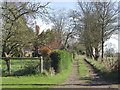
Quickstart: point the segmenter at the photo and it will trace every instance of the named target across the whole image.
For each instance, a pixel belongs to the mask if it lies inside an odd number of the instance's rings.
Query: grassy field
[[[26,64],[32,63],[36,63],[36,64],[40,62],[40,60],[12,60],[11,58],[11,71],[13,72],[19,70],[19,69],[23,69]],[[7,66],[5,60],[2,60],[2,70],[7,70]],[[23,68],[21,68],[21,67],[22,67]]]
[[[90,77],[90,74],[88,69],[83,62],[83,58],[84,60],[85,56],[79,56],[79,62],[78,60],[79,70],[79,75],[80,79],[82,79],[86,81],[89,81]]]
[[[45,87],[43,88],[48,88],[54,85],[55,84],[59,84],[65,81],[66,81],[66,80],[68,77],[72,69],[71,67],[67,72],[67,70],[62,72],[55,76],[47,76],[49,77],[42,75],[36,75],[26,76],[22,76],[16,77],[18,76],[14,77],[2,77],[2,82],[3,86],[1,87],[6,88],[40,88]]]
[[[41,74],[39,75],[24,76],[16,76],[2,77],[2,87],[5,88],[49,88],[57,84],[59,84],[67,80],[67,79],[73,68],[73,65],[70,66],[68,70],[64,70],[64,71],[54,76],[50,76],[49,74],[49,76],[45,76]]]
[[[5,88],[49,88],[55,86],[57,84],[59,84],[65,82],[69,76],[70,72],[71,73],[73,69],[73,63],[69,63],[69,65],[68,69],[64,70],[63,71],[59,73],[54,76],[51,76],[49,73],[48,76],[46,76],[42,74],[29,75],[21,76],[12,76],[2,77],[2,87]],[[30,63],[34,63],[38,64],[39,62],[39,60],[11,60],[11,69],[12,73],[21,69],[25,69],[24,68],[25,65]],[[6,71],[7,68],[6,63],[3,59],[2,61],[2,71]],[[22,66],[23,68],[20,67]]]

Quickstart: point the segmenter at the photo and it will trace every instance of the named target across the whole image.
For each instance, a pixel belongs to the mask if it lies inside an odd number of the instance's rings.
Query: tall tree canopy
[[[34,17],[40,16],[42,17],[46,15],[47,13],[47,11],[46,6],[50,3],[40,4],[42,3],[38,3],[34,2],[36,3],[24,2],[4,2],[2,6],[3,14],[2,12],[3,24],[3,31],[2,29],[3,34],[3,38],[2,42],[3,40],[2,47],[3,45],[2,55],[5,56],[9,56],[15,51],[13,50],[23,45],[28,45],[28,43],[30,43],[32,39],[32,35],[34,38],[33,30],[29,27],[28,27],[27,23],[28,25],[28,16],[29,18],[29,19],[36,18]]]
[[[92,58],[93,57],[97,60],[99,56],[99,52],[102,48],[102,57],[103,59],[104,47],[103,49],[104,45],[104,43],[107,39],[111,38],[110,37],[113,33],[113,32],[117,30],[117,11],[118,11],[115,7],[115,3],[109,2],[78,2],[78,7],[79,7],[77,11],[75,12],[73,16],[76,18],[77,24],[76,22],[76,27],[79,31],[80,40],[83,42],[86,48],[86,54],[87,56]],[[95,50],[95,56],[93,53],[93,47]]]

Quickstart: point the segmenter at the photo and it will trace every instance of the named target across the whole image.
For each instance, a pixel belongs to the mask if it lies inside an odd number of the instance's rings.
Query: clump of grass
[[[94,66],[103,79],[110,82],[115,83],[113,82],[118,83],[118,78],[119,72],[115,71],[111,71],[108,67],[108,70],[105,65],[101,63],[99,62],[101,61],[97,61],[90,59],[86,58],[86,59],[90,64]]]
[[[100,71],[105,72],[102,70],[107,70],[103,68],[105,68],[103,64],[100,63],[100,61],[96,61],[91,59],[86,58],[87,61],[97,69],[97,71]]]
[[[79,67],[79,75],[80,79],[82,79],[86,81],[89,81],[90,79],[90,74],[88,69],[85,65],[83,61],[84,56],[80,56],[78,63]]]

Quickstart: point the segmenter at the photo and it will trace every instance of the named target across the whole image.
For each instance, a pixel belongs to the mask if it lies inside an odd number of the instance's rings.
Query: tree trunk
[[[95,54],[94,59],[97,61],[99,57],[99,53],[98,48],[97,46],[95,49]]]
[[[90,53],[90,57],[92,60],[93,53],[93,49],[90,45],[90,51],[89,55]]]
[[[64,46],[67,46],[68,39],[68,35],[67,38],[66,38]]]
[[[11,67],[10,60],[8,59],[5,60],[7,65],[7,70],[9,73],[10,75],[11,71]]]
[[[89,52],[87,47],[86,50],[86,56],[89,57]]]
[[[72,33],[71,33],[67,34],[67,35],[64,46],[67,46],[67,44],[69,37]]]
[[[5,53],[6,43],[5,41],[2,48],[2,57],[5,57]]]
[[[93,51],[92,46],[91,48],[90,46],[86,48],[86,55],[88,58],[92,58]]]
[[[104,31],[103,33],[104,27],[102,25],[102,52],[101,59],[103,60],[101,60],[103,63],[104,53]]]

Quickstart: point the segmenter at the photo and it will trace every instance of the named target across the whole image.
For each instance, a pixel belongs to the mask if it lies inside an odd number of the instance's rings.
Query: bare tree
[[[56,12],[60,12],[58,13],[57,14],[53,12],[51,16],[50,15],[50,19],[53,24],[53,28],[51,28],[55,31],[58,38],[61,39],[61,43],[66,47],[68,46],[69,40],[71,37],[72,39],[74,35],[72,34],[76,34],[73,32],[75,31],[73,23],[72,24],[73,20],[71,19],[73,19],[69,14],[68,16],[69,12],[67,12],[64,10],[59,10]]]
[[[102,47],[102,57],[101,55],[103,61],[104,53],[104,44],[105,40],[109,39],[110,37],[113,33],[115,31],[119,28],[116,27],[118,27],[117,22],[117,15],[118,11],[116,7],[114,6],[116,6],[115,3],[111,2],[96,2],[95,4],[94,2],[96,13],[97,11],[98,20],[99,26],[100,24],[101,32],[101,41],[102,45],[101,43]]]
[[[18,47],[19,45],[19,43],[15,42],[13,43],[15,44],[11,44],[11,47],[12,48],[6,49],[8,46],[9,45],[10,48],[10,46],[8,43],[9,40],[14,37],[15,39],[15,34],[20,34],[16,32],[16,31],[18,27],[16,25],[16,23],[21,22],[21,24],[23,25],[27,25],[28,21],[27,22],[28,18],[29,17],[34,18],[38,16],[42,16],[41,17],[47,13],[46,8],[46,7],[49,3],[44,4],[42,5],[41,3],[37,3],[23,2],[4,2],[2,7],[3,13],[2,12],[3,24],[3,31],[2,29],[3,35],[3,41],[2,45],[3,43],[2,47],[3,45],[2,55],[5,56],[7,55],[8,57],[10,53],[9,54],[9,50],[11,50],[14,48]],[[19,27],[19,28],[23,30],[26,28]],[[14,42],[12,41],[11,41],[12,43]],[[22,22],[20,21],[24,21]],[[18,23],[17,25],[19,25]]]
[[[79,9],[77,11],[75,18],[76,18],[78,22],[77,24],[77,28],[80,32],[80,37],[84,44],[86,48],[86,55],[92,58],[92,56],[97,60],[99,56],[99,52],[101,49],[102,47],[102,59],[103,57],[103,51],[104,53],[103,49],[105,40],[109,39],[111,35],[112,35],[115,30],[117,30],[116,20],[117,10],[118,9],[114,8],[114,3],[110,2],[87,2],[81,3],[83,2],[78,2]],[[95,55],[93,55],[93,47],[95,50]]]

